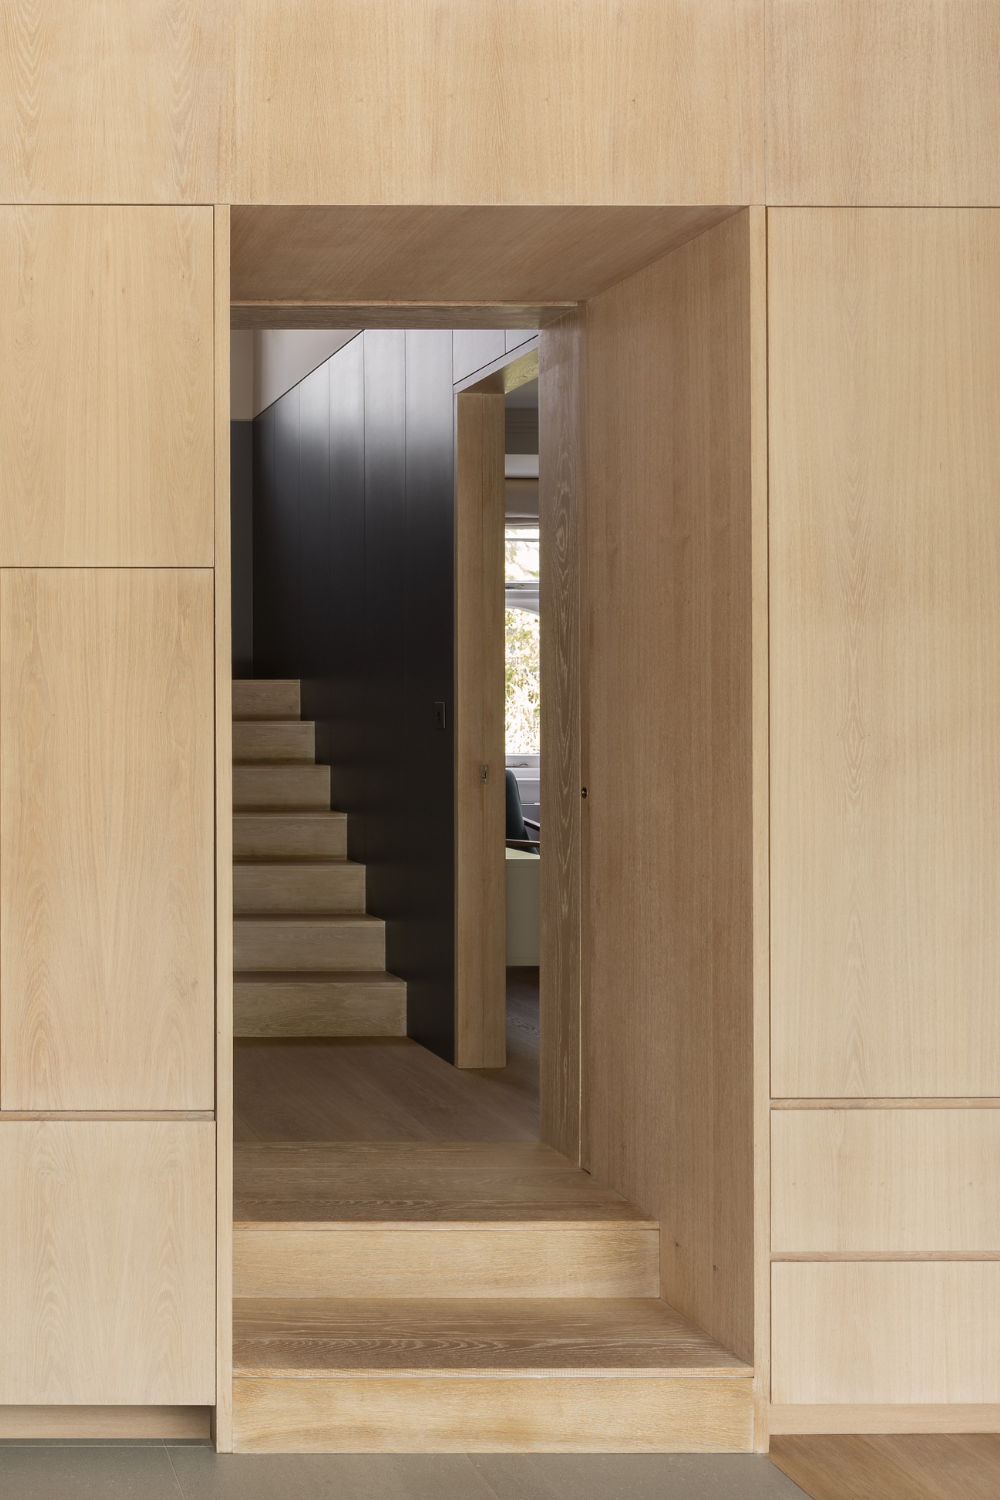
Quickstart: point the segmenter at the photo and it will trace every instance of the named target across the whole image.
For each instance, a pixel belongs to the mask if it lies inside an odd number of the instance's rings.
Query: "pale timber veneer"
[[[4,206],[0,208],[0,326],[5,330],[0,382],[0,566],[212,566],[214,553],[213,352],[213,220],[211,208]]]
[[[216,1402],[215,1309],[216,1259],[215,1125],[211,1123],[46,1121],[2,1123],[0,1247],[0,1325],[4,1332],[4,1358],[0,1365],[0,1406],[50,1404],[166,1405]]]
[[[212,1410],[207,1406],[105,1405],[7,1405],[0,1408],[0,1441],[65,1441],[177,1439],[206,1440],[210,1435]]]
[[[1000,512],[1000,429],[994,419],[1000,367],[1000,209],[774,209],[769,212],[771,738],[772,802],[772,1091],[782,1097],[1000,1094],[1000,931],[995,916],[1000,900],[998,763]]]
[[[214,1105],[214,887],[213,580],[211,570],[62,568],[0,572],[0,820],[4,829],[0,858],[0,1102],[5,1109],[212,1109]]]

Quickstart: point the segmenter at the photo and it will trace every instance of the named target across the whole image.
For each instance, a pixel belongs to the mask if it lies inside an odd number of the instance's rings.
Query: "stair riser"
[[[524,1225],[405,1228],[388,1224],[371,1227],[235,1229],[234,1234],[234,1295],[238,1297],[567,1297],[659,1297],[659,1235],[657,1229],[597,1226],[578,1229]]]
[[[374,922],[362,925],[286,927],[278,923],[257,923],[245,926],[237,920],[234,927],[234,966],[237,971],[278,971],[385,970],[385,949],[384,926]]]
[[[317,858],[342,859],[347,857],[347,820],[344,815],[323,818],[297,817],[292,816],[268,818],[235,817],[233,826],[234,858]]]
[[[300,696],[298,681],[235,680],[232,685],[232,710],[234,719],[296,719],[300,717]]]
[[[365,908],[365,866],[345,863],[342,867],[320,866],[285,867],[279,866],[235,866],[234,871],[234,910],[236,914],[271,913],[285,912],[294,914],[363,912]]]
[[[311,765],[289,765],[285,766],[233,766],[233,804],[236,809],[271,808],[330,810],[330,767]]]
[[[744,1377],[597,1376],[547,1375],[540,1378],[443,1376],[279,1378],[236,1377],[233,1382],[235,1449],[242,1452],[444,1453],[449,1452],[751,1452],[753,1439],[752,1381]]]
[[[234,1035],[242,1037],[333,1036],[406,1036],[406,988],[404,983],[367,986],[359,983],[301,985],[283,985],[279,983],[244,983],[237,980],[234,987]]]
[[[234,722],[232,730],[233,744],[233,759],[237,762],[270,762],[313,763],[315,759],[315,727],[313,723],[300,721],[291,723],[272,723]]]

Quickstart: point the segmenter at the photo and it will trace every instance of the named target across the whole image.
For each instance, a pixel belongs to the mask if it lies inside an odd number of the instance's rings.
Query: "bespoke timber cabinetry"
[[[136,206],[0,207],[0,452],[0,1234],[0,1404],[13,1407],[208,1406],[216,1400],[214,468],[214,318],[213,209]]]

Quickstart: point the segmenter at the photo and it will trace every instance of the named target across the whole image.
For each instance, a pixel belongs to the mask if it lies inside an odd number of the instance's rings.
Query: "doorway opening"
[[[760,263],[746,210],[710,209],[241,209],[233,211],[233,321],[244,328],[359,329],[354,338],[253,421],[253,676],[234,686],[234,743],[251,749],[234,774],[235,819],[256,822],[257,850],[237,883],[237,991],[269,987],[280,1003],[235,1037],[234,1406],[242,1445],[374,1449],[747,1449],[753,1444],[753,1103],[746,841],[749,708],[738,687],[749,612],[754,282]],[[539,878],[538,965],[527,946],[508,949],[508,865],[535,865]],[[350,943],[355,1030],[329,1034],[330,932],[352,932]],[[277,852],[264,833],[340,816],[343,855]],[[516,400],[536,380],[536,454],[511,446]],[[375,972],[395,1030],[379,1034],[357,1019]],[[303,913],[301,867],[335,863],[318,909]],[[511,770],[526,838],[508,836],[506,771]],[[304,981],[287,978],[316,938]],[[536,1073],[520,1065],[538,1036]]]

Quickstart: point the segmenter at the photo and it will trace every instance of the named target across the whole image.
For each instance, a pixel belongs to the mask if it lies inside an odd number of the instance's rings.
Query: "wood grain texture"
[[[478,1072],[456,1069],[406,1037],[296,1040],[241,1039],[235,1048],[237,1141],[321,1142],[340,1141],[538,1142],[537,1088],[509,1078],[511,1070]]]
[[[767,203],[779,205],[996,205],[1000,200],[1000,161],[992,145],[1000,133],[1000,12],[990,0],[782,0],[768,5],[766,124],[767,152]]]
[[[718,1375],[739,1379],[750,1377],[749,1368],[673,1309],[655,1298],[508,1298],[492,1299],[283,1297],[237,1299],[234,1305],[234,1370],[244,1377],[277,1378],[283,1375],[378,1374],[476,1373],[487,1380],[504,1372],[584,1371],[613,1373],[636,1372]]]
[[[313,763],[315,759],[315,723],[300,720],[290,721],[248,722],[241,719],[231,725],[233,762],[282,762]]]
[[[750,299],[749,303],[751,488],[751,687],[753,946],[754,1286],[754,1451],[767,1452],[768,1441],[770,1284],[769,1264],[770,1222],[769,1098],[770,1094],[770,878],[769,647],[767,373],[767,241],[766,210],[753,206],[748,215]]]
[[[997,1491],[997,1476],[1000,1465],[1000,1437],[983,1433],[969,1436],[921,1435],[814,1437],[782,1437],[771,1447],[771,1461],[815,1500],[992,1500]]]
[[[348,0],[302,0],[293,13],[275,0],[252,0],[242,6],[235,34],[235,79],[233,201],[242,204],[738,204],[762,200],[762,133],[763,6],[756,0],[675,0],[667,17],[659,0],[632,0],[625,10],[602,4],[587,7],[585,25],[571,0],[435,7],[429,0],[355,5]]]
[[[232,1452],[232,1318],[233,1066],[234,1005],[232,760],[233,754],[230,444],[225,439],[230,430],[230,213],[226,206],[214,210],[215,304],[215,568],[214,572],[215,710],[215,1080],[217,1120],[216,1157],[216,1390],[211,1434],[218,1452]]]
[[[236,974],[234,982],[234,1034],[241,1037],[376,1036],[406,1036],[406,983],[390,974],[371,971],[323,973],[279,973]]]
[[[286,809],[325,812],[330,811],[330,766],[314,764],[235,764],[231,769],[232,806],[241,811],[256,809]]]
[[[1000,212],[981,210],[770,210],[769,214],[771,647],[771,712],[772,820],[772,1089],[780,1097],[1000,1094],[1000,1022],[994,1000],[1000,973],[1000,871],[994,853],[1000,831],[998,726],[1000,599],[994,584],[1000,565],[1000,439],[992,395],[1000,386]]]
[[[241,206],[233,209],[233,300],[236,305],[275,302],[354,304],[362,326],[367,326],[372,304],[395,316],[436,305],[449,318],[476,310],[476,327],[513,327],[506,309],[494,325],[485,316],[495,304],[547,305],[549,321],[569,310],[567,305],[590,298],[733,213],[730,207],[434,207],[426,203],[405,207]]]
[[[5,1123],[0,1132],[0,1252],[5,1272],[0,1284],[0,1325],[4,1330],[5,1357],[0,1368],[0,1405],[75,1404],[204,1405],[215,1401],[215,1126],[208,1123]]]
[[[0,1441],[134,1440],[165,1439],[205,1440],[209,1437],[211,1412],[207,1406],[83,1405],[8,1405],[0,1409]]]
[[[600,1224],[655,1230],[655,1222],[547,1146],[526,1142],[461,1142],[436,1139],[429,1141],[257,1144],[237,1144],[235,1216],[239,1222],[254,1221],[356,1224],[393,1223],[422,1225],[532,1223],[569,1229]]]
[[[0,566],[211,566],[213,559],[213,235],[211,210],[161,207],[7,207],[0,207],[0,301],[3,357],[0,361],[0,444],[6,457],[0,477]]]
[[[585,1162],[598,1178],[661,1220],[664,1297],[749,1361],[753,1353],[754,1245],[753,1079],[752,486],[749,221],[746,212],[726,221],[588,304],[587,703],[586,835],[591,876],[585,911]]]
[[[897,1434],[1000,1433],[1000,1404],[923,1404],[910,1405],[831,1405],[815,1404],[794,1406],[773,1404],[768,1412],[771,1434]]]
[[[0,136],[8,145],[0,162],[0,201],[75,203],[211,203],[219,201],[219,180],[228,178],[230,68],[226,54],[226,7],[200,6],[185,0],[132,0],[126,5],[97,0],[12,0],[3,10],[0,52]]]
[[[343,970],[359,972],[367,969],[382,974],[385,970],[385,923],[380,919],[362,913],[345,915],[287,916],[238,916],[233,921],[235,967],[239,972],[280,971],[297,972]]]
[[[363,913],[365,909],[365,866],[343,860],[331,861],[239,862],[233,866],[233,909],[236,914],[279,913],[307,915],[317,913]]]
[[[0,1101],[5,1109],[212,1109],[214,1105],[213,586],[210,570],[56,570],[4,570],[0,576],[0,978],[2,982]]]
[[[232,685],[232,707],[234,720],[300,721],[300,683],[296,680],[258,678],[237,680]]]
[[[346,859],[347,851],[346,837],[347,819],[345,814],[325,811],[274,813],[263,811],[256,813],[235,813],[232,818],[234,856],[240,858],[272,857],[277,858],[315,858]]]
[[[581,639],[581,534],[586,514],[586,310],[565,318],[540,338],[539,350],[539,451],[540,599],[546,627],[541,633],[541,799],[546,811],[545,858],[541,861],[540,1068],[541,1138],[575,1163],[581,1159],[582,937],[583,864],[582,823],[583,754],[582,741],[583,643]]]
[[[457,398],[455,560],[455,1063],[460,1068],[502,1068],[505,1064],[505,960],[506,946],[504,843],[505,796],[504,621],[504,399],[502,395],[462,395]],[[488,784],[481,784],[481,766],[488,767]]]
[[[745,1452],[751,1442],[752,1410],[749,1380],[717,1377],[584,1378],[556,1374],[544,1379],[515,1377],[500,1381],[456,1376],[414,1378],[260,1379],[239,1377],[234,1381],[235,1445],[238,1452],[456,1453],[595,1452]]]
[[[235,1295],[244,1298],[322,1297],[335,1288],[338,1297],[447,1298],[657,1298],[659,1281],[659,1247],[656,1227],[595,1222],[587,1227],[510,1222],[473,1225],[405,1225],[386,1223],[362,1226],[289,1224],[239,1225],[235,1231]]]
[[[993,1110],[776,1111],[772,1118],[772,1249],[776,1252],[1000,1253],[1000,1203],[996,1190],[1000,1156],[1000,1112]]]
[[[772,1399],[778,1404],[910,1404],[929,1403],[998,1404],[1000,1394],[1000,1262],[869,1262],[775,1263],[772,1267]]]

